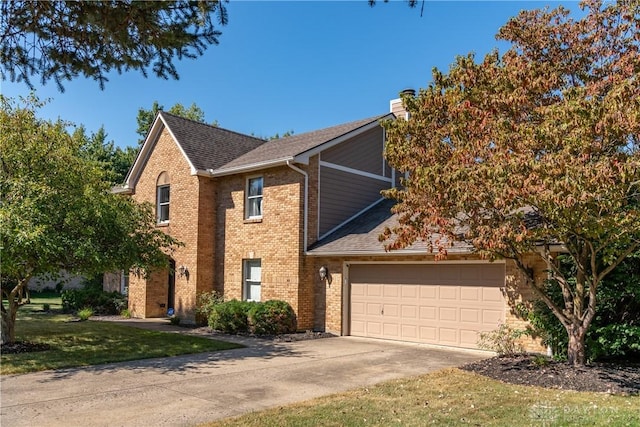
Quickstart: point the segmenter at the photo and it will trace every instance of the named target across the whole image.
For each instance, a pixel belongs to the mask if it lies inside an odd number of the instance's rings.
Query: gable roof
[[[172,136],[189,165],[192,174],[207,173],[252,150],[266,142],[262,139],[242,134],[222,128],[191,120],[162,111],[159,111],[139,152],[126,178],[124,189],[129,190],[133,189],[163,129],[166,128]]]
[[[308,158],[317,152],[379,125],[381,119],[394,117],[390,114],[386,114],[334,126],[323,129],[283,138],[271,140],[251,151],[231,161],[213,172],[212,176],[220,176],[284,164],[288,161],[293,161],[301,163],[308,163]]]
[[[238,157],[264,144],[266,140],[187,119],[161,111],[159,115],[162,119],[184,152],[188,160],[194,169],[202,171],[210,169],[216,169]]]
[[[165,127],[174,139],[189,165],[193,175],[222,176],[286,164],[289,162],[308,163],[309,157],[321,151],[380,125],[379,120],[396,117],[391,113],[372,117],[297,135],[268,141],[177,116],[163,111],[159,111],[134,163],[127,176],[125,185],[120,191],[125,192],[133,189],[162,131]]]
[[[396,202],[388,199],[382,199],[379,203],[367,210],[324,238],[310,246],[307,255],[320,256],[378,255],[405,255],[409,254],[422,255],[433,253],[424,241],[419,241],[404,249],[385,252],[384,243],[379,241],[379,237],[384,231],[386,227],[392,228],[398,224],[397,215],[392,213],[391,209]],[[447,249],[449,253],[470,253],[474,249],[469,245],[462,242],[454,242],[453,246]]]

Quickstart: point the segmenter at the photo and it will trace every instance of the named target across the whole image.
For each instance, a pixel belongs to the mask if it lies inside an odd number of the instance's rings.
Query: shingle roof
[[[391,209],[396,202],[392,200],[384,200],[366,211],[326,237],[310,246],[308,253],[312,255],[354,255],[381,254],[385,253],[384,244],[378,240],[386,227],[393,228],[397,223],[397,215],[392,213]],[[392,253],[407,254],[422,254],[431,253],[427,245],[423,242],[417,242],[407,248],[393,251]],[[472,247],[457,241],[448,252],[470,252]]]
[[[194,121],[162,111],[159,114],[175,137],[196,170],[216,169],[238,157],[266,143],[265,140]]]
[[[216,172],[222,172],[247,167],[254,164],[258,164],[273,161],[289,159],[313,149],[322,144],[333,140],[348,133],[370,124],[376,122],[388,114],[378,116],[351,122],[319,130],[283,138],[271,140],[251,151],[233,160],[216,170]]]

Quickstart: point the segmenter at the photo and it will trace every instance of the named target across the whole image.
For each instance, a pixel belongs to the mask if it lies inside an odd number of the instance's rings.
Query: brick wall
[[[156,185],[158,177],[163,171],[169,175],[170,185],[170,207],[169,224],[158,225],[162,230],[184,243],[184,247],[179,247],[170,255],[175,262],[176,267],[186,266],[190,276],[175,275],[175,313],[186,323],[195,321],[195,307],[196,293],[213,289],[214,224],[216,219],[213,210],[215,195],[214,181],[210,179],[191,175],[189,164],[168,131],[163,129],[136,185],[133,197],[136,201],[156,204]],[[166,307],[160,306],[167,303],[169,271],[158,271],[147,278],[130,275],[129,307],[134,317],[160,317],[166,315]]]
[[[302,330],[313,328],[313,293],[310,285],[301,282],[302,260],[304,177],[299,173],[287,167],[277,167],[254,173],[219,178],[217,185],[217,199],[215,276],[216,288],[224,293],[226,299],[243,299],[243,259],[260,259],[262,272],[261,283],[261,301],[276,299],[287,301],[294,309],[298,317],[298,328]],[[245,190],[247,178],[263,176],[262,220],[245,220]]]

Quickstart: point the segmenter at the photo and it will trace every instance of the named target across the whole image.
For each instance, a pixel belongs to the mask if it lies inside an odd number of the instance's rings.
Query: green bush
[[[196,323],[201,324],[205,324],[215,306],[219,304],[224,302],[223,295],[214,290],[210,292],[203,292],[199,294],[196,299]]]
[[[77,314],[81,321],[85,321],[89,319],[94,313],[91,307],[85,307],[78,311]]]
[[[517,340],[527,332],[525,330],[515,329],[505,324],[500,324],[498,329],[488,332],[482,332],[479,337],[478,344],[479,348],[494,351],[501,356],[512,356],[516,354],[524,352],[524,347]]]
[[[586,335],[586,351],[588,360],[640,357],[640,250],[628,257],[608,275],[604,279],[598,287],[596,301],[597,305],[596,314]],[[544,344],[550,346],[555,358],[566,359],[568,340],[567,331],[547,306],[541,302],[537,302],[531,310],[525,312],[533,328],[533,333],[541,338]],[[550,280],[547,285],[550,296],[558,305],[563,306],[562,294],[558,285]],[[561,267],[568,277],[575,277],[575,267],[569,257],[561,256],[559,259]]]
[[[217,304],[213,306],[208,317],[208,326],[212,329],[227,333],[243,333],[248,332],[248,315],[249,311],[256,302],[240,301],[234,299],[229,301]]]
[[[121,309],[120,316],[127,319],[132,317],[131,314],[130,310],[127,308],[126,308],[122,310]]]
[[[262,303],[255,304],[248,313],[248,318],[249,332],[258,335],[277,335],[296,332],[297,327],[297,323],[295,314],[291,306],[286,302],[278,300],[272,300]]]
[[[75,312],[85,307],[91,307],[96,314],[106,314],[104,315],[118,314],[127,307],[127,298],[118,292],[107,292],[103,291],[101,282],[97,280],[91,280],[84,283],[84,287],[77,289],[67,289],[62,291],[61,298],[63,311],[67,313]]]

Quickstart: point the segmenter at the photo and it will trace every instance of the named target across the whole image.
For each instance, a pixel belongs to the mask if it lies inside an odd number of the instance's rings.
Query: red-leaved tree
[[[566,9],[523,11],[499,30],[498,38],[512,43],[504,55],[494,51],[478,62],[473,55],[458,57],[447,74],[434,69],[433,83],[414,96],[403,97],[410,119],[385,123],[388,138],[386,156],[391,165],[410,174],[403,187],[389,191],[386,196],[396,198],[400,224],[385,234],[388,249],[402,248],[417,240],[430,240],[434,234],[469,242],[482,255],[513,260],[526,276],[530,285],[564,325],[569,336],[568,359],[573,365],[585,364],[585,335],[596,312],[596,291],[603,278],[640,244],[640,2],[632,1],[604,5],[599,1],[583,2],[581,18],[573,18]],[[525,259],[535,253],[545,260],[551,279],[544,285],[535,282],[532,270]],[[552,248],[561,246],[577,265],[576,277],[567,277],[555,263]],[[555,304],[549,296],[549,286],[561,287],[564,304]]]

